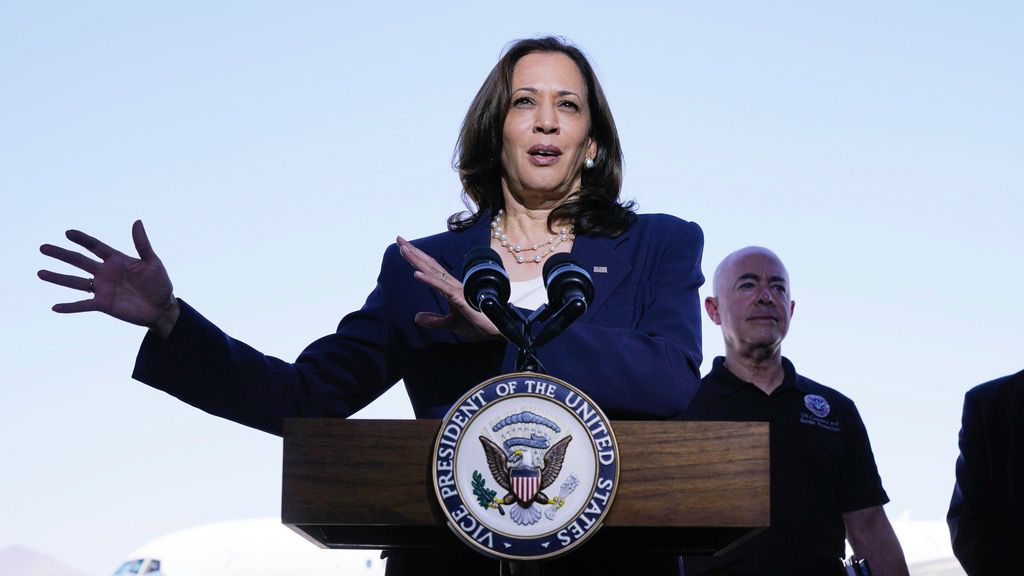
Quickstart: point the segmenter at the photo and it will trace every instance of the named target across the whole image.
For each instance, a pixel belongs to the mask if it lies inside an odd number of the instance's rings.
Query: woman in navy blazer
[[[471,104],[458,139],[458,167],[469,212],[452,216],[446,232],[411,242],[401,238],[385,252],[378,282],[361,309],[342,318],[337,331],[310,344],[293,363],[266,356],[223,332],[172,293],[171,284],[139,221],[132,228],[139,259],[131,258],[80,232],[68,231],[68,238],[99,257],[101,263],[57,246],[42,245],[42,253],[83,269],[92,279],[40,271],[42,280],[95,293],[91,299],[53,306],[56,312],[98,311],[150,328],[139,351],[134,377],[209,412],[278,435],[285,417],[346,417],[364,406],[403,379],[417,417],[440,418],[465,391],[485,379],[515,370],[516,348],[502,340],[489,320],[466,305],[459,276],[463,257],[472,247],[489,245],[500,253],[513,284],[513,304],[534,309],[542,292],[541,265],[552,253],[569,252],[594,280],[594,300],[587,310],[567,331],[537,351],[546,371],[583,389],[614,419],[667,419],[684,410],[697,388],[701,358],[699,288],[703,281],[700,265],[703,238],[699,227],[669,215],[634,215],[633,205],[620,203],[622,157],[616,127],[602,90],[585,55],[556,37],[517,41],[503,55]]]

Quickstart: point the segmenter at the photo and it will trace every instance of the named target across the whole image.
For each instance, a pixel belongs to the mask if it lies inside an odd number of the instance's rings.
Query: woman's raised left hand
[[[400,236],[396,240],[401,254],[415,269],[414,278],[440,291],[446,298],[449,310],[447,314],[439,314],[427,312],[416,313],[415,322],[420,325],[431,328],[448,329],[455,333],[458,338],[465,342],[479,341],[489,339],[500,338],[499,332],[492,322],[482,313],[473,309],[465,299],[463,291],[463,284],[457,279],[453,277],[433,258]]]

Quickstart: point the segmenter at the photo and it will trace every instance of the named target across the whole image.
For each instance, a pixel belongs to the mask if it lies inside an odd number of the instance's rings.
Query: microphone
[[[593,284],[591,276],[567,253],[557,253],[548,259],[543,268],[543,275],[548,294],[549,306],[556,310],[535,340],[535,345],[539,347],[561,333],[586,310],[593,297]]]
[[[513,315],[509,309],[510,283],[499,256],[494,250],[486,246],[480,246],[468,251],[464,258],[463,282],[464,286],[464,297],[472,308],[483,313],[495,326],[504,337],[521,348],[528,348],[531,344],[526,335],[525,323]]]
[[[551,256],[545,263],[542,271],[547,291],[550,305],[560,307],[576,300],[582,301],[583,311],[593,298],[593,283],[590,275],[567,253],[559,253]]]
[[[482,311],[481,306],[483,301],[493,300],[501,304],[507,304],[510,294],[510,283],[499,256],[494,250],[486,246],[479,246],[472,249],[465,255],[463,272],[464,296],[471,307],[478,311]]]

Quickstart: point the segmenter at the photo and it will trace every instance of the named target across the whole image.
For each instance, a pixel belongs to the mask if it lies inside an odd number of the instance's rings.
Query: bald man
[[[838,392],[797,374],[792,363],[781,355],[781,344],[787,333],[795,305],[790,294],[789,274],[780,259],[766,248],[748,247],[728,255],[714,272],[713,295],[704,301],[709,318],[722,329],[727,355],[716,360],[683,418],[691,420],[762,421],[770,422],[771,496],[771,527],[722,557],[685,559],[686,575],[754,575],[817,576],[842,574],[841,562],[847,537],[857,556],[866,557],[874,576],[908,575],[908,571],[901,547],[882,506],[889,501],[881,483],[865,429],[854,403]]]

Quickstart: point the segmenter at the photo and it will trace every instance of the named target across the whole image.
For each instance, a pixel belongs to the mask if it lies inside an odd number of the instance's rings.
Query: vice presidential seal
[[[614,497],[618,482],[618,450],[610,424],[600,409],[579,390],[556,378],[532,373],[518,373],[498,377],[476,386],[454,404],[442,422],[433,450],[432,473],[435,491],[452,530],[473,548],[490,556],[518,561],[550,558],[573,549],[598,531]]]

